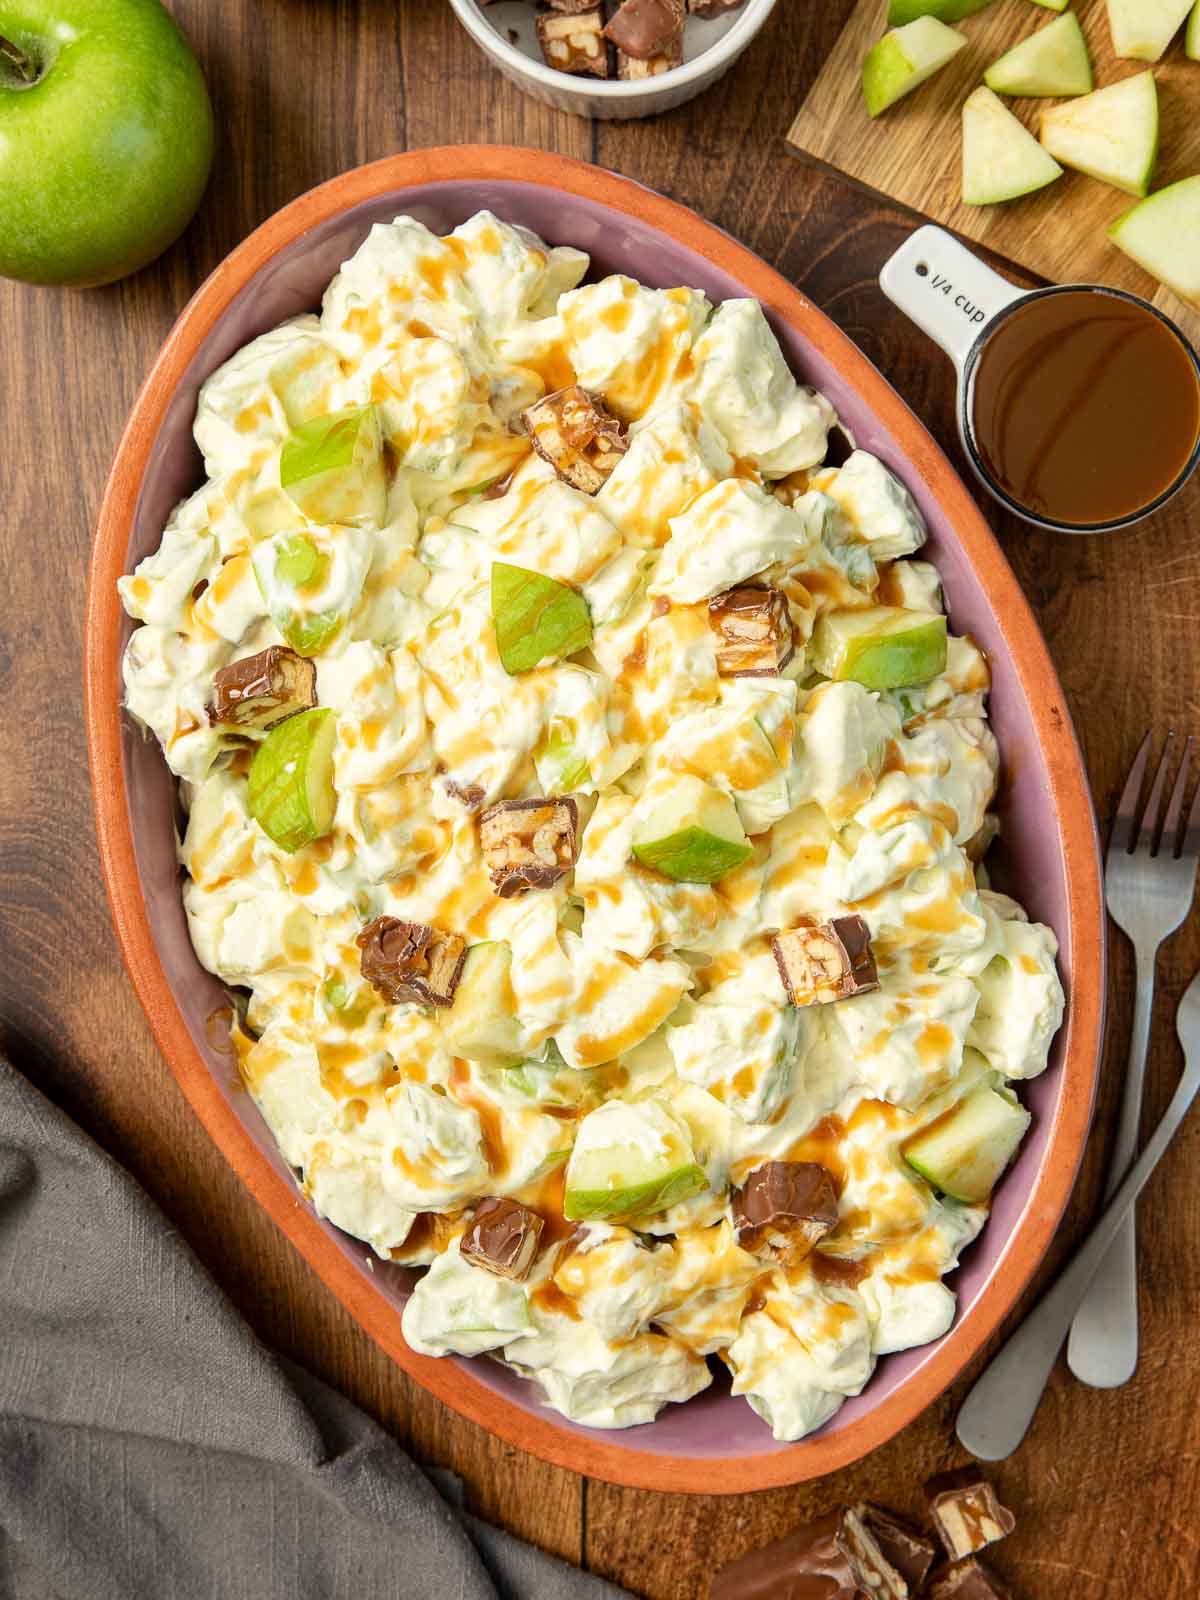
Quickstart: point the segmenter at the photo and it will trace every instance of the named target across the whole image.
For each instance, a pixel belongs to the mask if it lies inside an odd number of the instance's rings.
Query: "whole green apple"
[[[88,286],[109,282],[133,272],[157,257],[177,238],[198,207],[211,165],[214,120],[202,72],[187,42],[159,0],[0,0],[0,275],[37,283]]]

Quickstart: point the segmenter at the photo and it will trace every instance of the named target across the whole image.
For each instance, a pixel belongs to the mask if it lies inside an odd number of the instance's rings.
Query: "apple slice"
[[[512,675],[531,670],[547,658],[565,658],[585,648],[592,642],[591,614],[584,598],[572,588],[538,572],[495,561],[491,573],[491,609],[499,655],[505,671]]]
[[[1200,306],[1200,175],[1183,179],[1149,196],[1119,218],[1108,230],[1109,239],[1149,273],[1171,288],[1184,299]]]
[[[1159,122],[1157,92],[1153,71],[1149,69],[1071,102],[1044,110],[1039,130],[1042,145],[1058,162],[1137,196],[1147,195],[1157,155]]]
[[[609,1101],[582,1119],[567,1167],[563,1211],[566,1220],[629,1220],[664,1210],[705,1190],[709,1183],[703,1167],[697,1162],[689,1135],[684,1125],[656,1101]]]
[[[958,22],[987,8],[993,0],[890,0],[887,16],[888,27],[902,27],[924,16],[931,16],[946,24]]]
[[[295,715],[271,731],[257,749],[248,776],[248,805],[251,815],[272,841],[289,854],[331,832],[336,806],[333,776],[336,716],[332,708],[318,707]]]
[[[1108,17],[1113,50],[1116,56],[1154,62],[1160,59],[1191,8],[1192,0],[1107,0]]]
[[[1068,11],[1020,42],[994,62],[984,74],[984,83],[995,92],[1014,96],[1063,97],[1088,94],[1093,88],[1092,70],[1084,35],[1075,14]]]
[[[511,947],[507,942],[491,941],[473,945],[467,950],[451,1008],[442,1019],[442,1036],[453,1054],[481,1063],[502,1067],[519,1065],[523,1059],[519,1046],[519,1025],[515,1012],[515,1001],[511,984]]]
[[[1200,0],[1197,0],[1189,16],[1185,38],[1185,53],[1188,58],[1194,60],[1200,60]]]
[[[945,615],[883,606],[855,610],[831,611],[823,615],[814,632],[810,646],[810,662],[824,676],[837,681],[852,680],[871,690],[897,689],[927,682],[945,669],[947,654],[947,628]]]
[[[317,417],[293,430],[283,444],[280,460],[280,486],[307,519],[320,525],[367,523],[381,525],[386,515],[387,487],[378,414],[373,404]]]
[[[1032,1119],[1030,1114],[1008,1090],[983,1086],[973,1091],[907,1141],[902,1148],[906,1162],[921,1176],[948,1197],[970,1204],[985,1202],[1016,1152]]]
[[[967,42],[965,37],[931,15],[923,15],[903,26],[889,31],[868,52],[862,66],[862,91],[869,115],[876,116],[924,82],[946,64]]]
[[[989,88],[980,86],[966,99],[962,112],[963,152],[962,203],[980,205],[1004,202],[1038,190],[1062,175],[1062,168]]]
[[[752,851],[732,800],[721,791],[691,774],[678,774],[674,784],[633,828],[632,853],[639,862],[676,881],[712,883],[750,856]]]

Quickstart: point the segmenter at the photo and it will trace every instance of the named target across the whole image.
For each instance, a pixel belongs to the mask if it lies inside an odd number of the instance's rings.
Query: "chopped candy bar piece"
[[[240,728],[269,729],[293,715],[317,705],[316,672],[315,663],[284,646],[272,646],[256,654],[233,662],[213,674],[213,700],[208,708],[209,722]]]
[[[892,1562],[883,1544],[899,1524],[873,1507],[864,1504],[833,1511],[770,1545],[746,1555],[719,1570],[711,1583],[710,1600],[823,1600],[910,1600],[918,1591]]]
[[[798,1007],[847,999],[879,988],[876,964],[871,951],[869,929],[861,915],[835,917],[828,923],[812,927],[803,927],[778,934],[771,941],[780,975],[790,1002]]]
[[[496,893],[504,899],[525,893],[529,889],[550,887],[574,866],[577,852],[578,808],[573,797],[537,798],[501,802],[488,808],[479,818],[480,847]]]
[[[683,61],[682,38],[681,33],[671,46],[658,55],[645,59],[632,56],[622,51],[618,51],[617,60],[618,78],[627,81],[638,81],[661,75],[679,66]]]
[[[571,386],[544,397],[522,413],[521,419],[538,454],[553,466],[560,478],[583,493],[594,494],[601,488],[628,447],[622,424],[607,411],[599,399],[578,386]]]
[[[976,1558],[970,1557],[949,1565],[936,1574],[927,1592],[928,1600],[1011,1600],[1010,1592],[997,1575]]]
[[[542,8],[568,15],[578,15],[598,9],[597,0],[541,0]]]
[[[720,16],[743,5],[745,0],[688,0],[688,9],[690,14],[706,18]]]
[[[427,925],[402,921],[388,916],[379,916],[364,927],[355,940],[362,952],[360,963],[361,975],[391,1004],[410,1002],[445,1007],[451,1006],[465,957],[467,943],[457,934],[444,932]]]
[[[606,78],[609,74],[608,52],[603,33],[603,12],[601,6],[594,7],[569,13],[557,10],[539,12],[536,25],[540,47],[546,64],[556,70],[571,74]]]
[[[936,1558],[937,1552],[933,1541],[889,1513],[876,1506],[865,1507],[868,1517],[870,1530],[883,1556],[903,1577],[912,1596],[920,1593]]]
[[[798,1265],[838,1222],[838,1194],[832,1177],[825,1167],[813,1162],[768,1161],[753,1170],[732,1196],[732,1212],[740,1247],[755,1255],[770,1256],[787,1266]]]
[[[485,792],[482,786],[474,783],[463,785],[452,779],[445,779],[444,784],[447,794],[463,805],[470,813],[478,810],[485,796]]]
[[[972,1466],[934,1478],[926,1487],[931,1520],[951,1560],[972,1555],[1011,1533],[1016,1525],[1013,1513],[1001,1504],[992,1485]]]
[[[624,56],[648,62],[671,53],[672,48],[680,45],[685,16],[684,0],[625,0],[604,30],[606,35]]]
[[[460,1251],[463,1258],[494,1275],[520,1281],[526,1278],[536,1256],[543,1227],[543,1218],[525,1205],[509,1198],[486,1198],[479,1204],[462,1240]]]
[[[791,658],[793,647],[792,628],[786,599],[779,591],[767,588],[742,587],[727,591],[709,600],[709,621],[717,640],[716,655],[718,670],[722,676],[756,676],[777,675]]]

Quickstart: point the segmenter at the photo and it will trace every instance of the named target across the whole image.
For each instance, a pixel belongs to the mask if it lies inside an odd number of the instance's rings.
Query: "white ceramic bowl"
[[[625,119],[649,116],[672,109],[711,87],[734,63],[765,24],[777,0],[746,0],[741,9],[714,19],[688,18],[683,65],[657,77],[632,82],[570,75],[548,67],[542,60],[536,37],[535,8],[528,0],[507,0],[484,7],[475,0],[449,0],[463,27],[503,74],[530,95],[557,108],[583,116],[604,119]]]

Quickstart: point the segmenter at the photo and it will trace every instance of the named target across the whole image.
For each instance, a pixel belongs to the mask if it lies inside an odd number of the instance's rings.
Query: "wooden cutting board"
[[[1176,321],[1196,344],[1200,344],[1200,312],[1161,286],[1106,239],[1106,227],[1136,201],[1115,188],[1070,171],[1037,194],[1001,205],[972,207],[961,204],[961,104],[991,62],[1018,41],[1053,20],[1055,14],[1025,0],[997,0],[986,10],[957,25],[970,41],[940,73],[874,120],[867,115],[860,91],[860,67],[869,48],[886,29],[887,0],[859,0],[788,133],[790,148],[1012,260],[1030,272],[1053,281],[1094,281],[1145,295]],[[1153,188],[1200,172],[1200,64],[1184,57],[1182,30],[1155,69],[1160,105],[1160,148]],[[1097,88],[1144,70],[1147,64],[1117,59],[1112,52],[1104,0],[1077,0],[1074,6],[1087,38]],[[1005,102],[1036,134],[1039,111],[1051,101],[1006,98]]]

